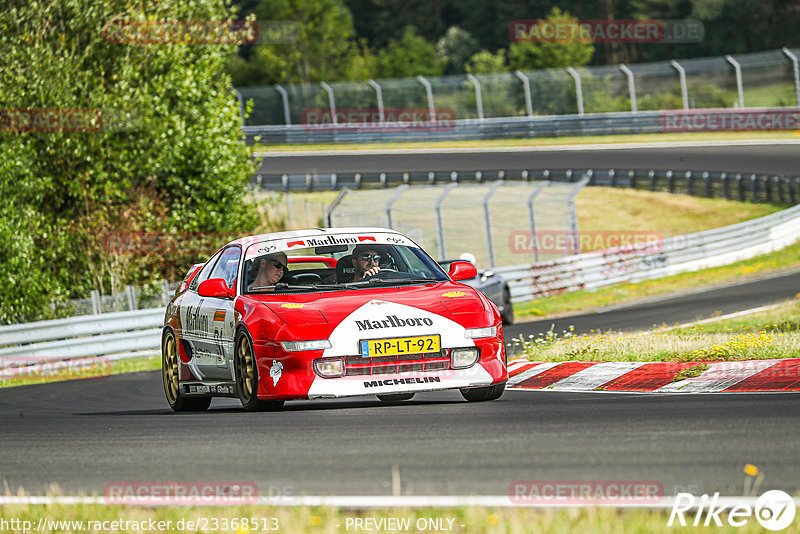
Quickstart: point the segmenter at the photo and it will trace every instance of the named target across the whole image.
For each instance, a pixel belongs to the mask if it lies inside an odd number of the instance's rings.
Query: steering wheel
[[[320,275],[315,273],[300,273],[295,275],[291,276],[291,280],[299,284],[313,284],[321,281],[322,279]]]

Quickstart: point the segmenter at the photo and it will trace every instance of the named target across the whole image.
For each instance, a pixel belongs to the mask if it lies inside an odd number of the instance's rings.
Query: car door
[[[234,345],[233,335],[234,325],[234,298],[201,297],[197,307],[199,334],[196,339],[197,365],[206,379],[219,380],[232,380]],[[208,279],[221,278],[225,281],[229,288],[235,289],[237,276],[241,254],[241,247],[233,245],[223,250]]]

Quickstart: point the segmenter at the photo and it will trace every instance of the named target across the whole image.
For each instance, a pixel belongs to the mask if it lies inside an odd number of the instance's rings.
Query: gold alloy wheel
[[[254,359],[252,349],[249,340],[246,335],[242,335],[237,346],[236,357],[236,371],[237,384],[243,403],[249,402],[254,393]]]
[[[174,335],[170,333],[166,336],[164,344],[162,366],[162,370],[164,386],[167,399],[171,405],[175,405],[178,399],[179,391],[179,376],[178,359],[176,343]]]

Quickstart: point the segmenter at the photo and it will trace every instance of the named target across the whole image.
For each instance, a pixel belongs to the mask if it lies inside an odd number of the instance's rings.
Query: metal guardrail
[[[517,181],[525,182],[542,181],[575,183],[587,178],[590,186],[621,187],[675,193],[681,193],[710,198],[723,198],[743,201],[794,204],[800,202],[800,176],[790,176],[755,173],[674,169],[513,169],[470,171],[428,171],[383,173],[379,172],[359,173],[256,174],[251,181],[255,187],[263,190],[302,191],[382,188],[406,185],[439,185],[453,183],[481,183],[503,180],[509,183]]]
[[[127,312],[119,312],[18,324],[0,327],[0,369],[97,356],[129,355],[134,356],[140,355],[137,351],[150,351],[141,355],[150,354],[160,346],[160,334],[165,312],[163,307]]]
[[[493,269],[508,280],[513,302],[521,302],[559,293],[584,289],[593,289],[622,282],[635,282],[724,265],[747,259],[785,247],[800,239],[800,205],[756,219],[720,228],[669,238],[659,242],[590,252],[523,266],[502,267]]]

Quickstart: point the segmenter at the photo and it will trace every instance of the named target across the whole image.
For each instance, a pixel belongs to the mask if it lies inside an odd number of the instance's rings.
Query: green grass
[[[59,370],[52,372],[48,371],[31,373],[14,378],[0,379],[0,388],[44,383],[57,382],[68,380],[100,380],[110,375],[133,372],[156,370],[161,368],[161,358],[157,355],[138,358],[130,358],[111,362],[98,358],[94,366],[85,369]]]
[[[777,139],[790,140],[800,138],[800,131],[744,131],[742,132],[706,132],[643,134],[592,136],[526,138],[490,140],[468,140],[429,142],[355,143],[347,144],[272,145],[253,144],[251,148],[255,152],[305,151],[324,150],[365,150],[388,149],[439,148],[458,148],[524,146],[557,146],[562,145],[632,143],[723,140]]]
[[[617,533],[621,534],[693,531],[691,525],[694,515],[685,514],[689,527],[667,526],[669,510],[618,509],[589,507],[552,509],[465,507],[412,509],[402,508],[385,508],[361,510],[343,510],[327,507],[303,507],[283,508],[262,506],[224,507],[173,507],[139,508],[127,506],[81,505],[12,505],[0,507],[0,515],[7,520],[29,521],[33,531],[41,518],[60,521],[108,522],[115,521],[138,522],[145,526],[150,519],[168,528],[152,531],[145,527],[117,530],[121,532],[176,532],[231,533],[262,532],[326,534],[367,531],[354,529],[352,521],[347,529],[348,520],[391,518],[409,520],[412,527],[402,532],[443,532],[444,530],[420,530],[415,527],[418,520],[452,519],[452,532],[456,534],[499,534],[536,533],[561,534],[584,533]],[[260,527],[264,520],[271,526],[276,519],[278,530],[211,529],[212,521],[219,525],[230,524],[235,518],[238,522],[243,518],[255,518]],[[732,527],[727,522],[727,517],[724,512],[720,517],[724,527],[712,527],[714,532],[745,534],[764,531],[752,516],[743,527]],[[179,530],[175,528],[182,519],[184,527],[187,521],[199,522],[206,518],[207,529]],[[44,529],[39,532],[92,532],[74,527],[59,529]],[[796,527],[791,526],[782,532],[797,532]],[[385,529],[380,532],[400,532]],[[129,523],[120,525],[134,526]]]
[[[627,333],[605,332],[592,332],[577,336],[572,334],[572,329],[560,332],[550,331],[535,337],[508,340],[509,347],[523,350],[523,356],[533,361],[613,361],[632,362],[643,361],[692,362],[715,361],[735,361],[800,357],[800,302],[797,298],[785,302],[775,308],[750,315],[682,328],[669,328],[666,324],[652,331]]]

